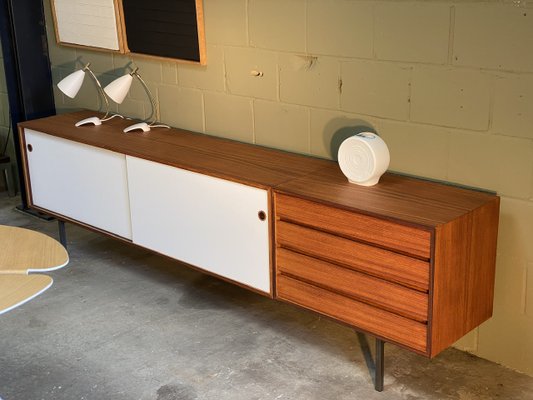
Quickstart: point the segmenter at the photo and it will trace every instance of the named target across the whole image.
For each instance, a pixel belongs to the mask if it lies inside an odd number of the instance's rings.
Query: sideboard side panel
[[[457,219],[436,229],[435,238],[435,257],[433,275],[433,309],[431,321],[431,342],[430,356],[433,357],[492,316],[498,219],[499,215],[499,198],[495,196],[492,201]]]

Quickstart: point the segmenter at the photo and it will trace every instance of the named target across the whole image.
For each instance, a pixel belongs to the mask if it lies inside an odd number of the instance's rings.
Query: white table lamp
[[[93,72],[90,68],[90,63],[87,63],[83,68],[72,73],[67,76],[58,83],[57,86],[65,95],[71,98],[75,98],[79,91],[85,78],[86,72],[88,72],[94,81],[100,94],[104,100],[106,108],[106,112],[103,118],[96,117],[96,116],[83,119],[79,121],[74,125],[77,127],[88,124],[100,125],[104,122],[109,120],[117,116],[123,118],[121,115],[115,114],[110,116],[109,103],[107,96],[103,90],[99,81]]]
[[[64,94],[71,98],[75,98],[80,89],[84,79],[85,75],[85,70],[77,70],[66,77],[59,82],[57,86]]]
[[[136,68],[130,73],[122,76],[109,83],[104,89],[104,91],[110,99],[119,104],[123,102],[126,96],[129,91],[134,77],[138,79],[147,93],[151,103],[154,117],[154,118],[149,124],[145,121],[128,126],[124,130],[125,133],[135,130],[141,130],[145,132],[149,131],[153,128],[169,128],[169,126],[161,124],[157,124],[159,117],[159,109],[154,97],[146,84],[138,72],[138,68]]]

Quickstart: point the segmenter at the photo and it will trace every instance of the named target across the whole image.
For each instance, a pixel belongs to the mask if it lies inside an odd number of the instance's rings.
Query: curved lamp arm
[[[90,63],[87,63],[83,68],[82,70],[85,71],[89,72],[89,73],[96,85],[99,92],[104,100],[106,108],[106,112],[104,116],[101,120],[102,122],[112,118],[115,116],[113,116],[109,118],[108,119],[110,111],[110,106],[109,101],[105,92],[104,91],[100,82],[94,73],[90,68]]]
[[[154,126],[154,124],[158,121],[160,116],[159,113],[159,108],[151,91],[146,83],[138,72],[138,67],[136,67],[131,73],[131,75],[136,77],[140,82],[147,93],[151,103],[153,112],[152,115],[153,115],[153,119],[149,124],[150,126]]]

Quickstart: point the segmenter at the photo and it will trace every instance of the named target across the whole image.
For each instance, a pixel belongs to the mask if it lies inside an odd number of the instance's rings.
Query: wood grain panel
[[[344,266],[423,291],[427,291],[429,286],[429,263],[421,260],[353,241],[340,237],[282,221],[276,221],[276,242],[277,246],[297,251],[330,262],[337,263]]]
[[[133,132],[126,135],[121,131],[132,122],[116,118],[99,126],[83,126],[75,128],[74,124],[81,119],[96,115],[96,112],[83,111],[74,113],[64,114],[21,123],[20,127],[31,129],[78,142],[145,159],[221,178],[267,189],[294,178],[311,173],[333,162],[280,151],[178,129],[153,130],[147,133]]]
[[[42,293],[52,285],[53,279],[45,275],[28,275],[7,274],[3,275],[0,275],[0,314],[13,309],[25,303]]]
[[[315,173],[298,178],[277,186],[275,191],[289,194],[335,207],[397,221],[401,221],[424,227],[435,227],[453,220],[493,199],[492,194],[450,186],[439,183],[388,173],[382,176],[378,184],[369,188],[349,183],[336,163],[324,167]]]
[[[67,252],[63,246],[56,240],[42,233],[23,228],[0,225],[0,241],[1,245],[0,258],[0,274],[13,273],[26,274],[30,271],[48,271],[63,267],[68,263],[69,259]]]
[[[421,322],[426,322],[428,313],[428,294],[417,291],[379,279],[345,268],[281,248],[278,248],[276,262],[278,274],[288,275],[341,294],[352,297],[358,300]]]
[[[498,218],[499,212],[499,198],[494,198],[491,202],[437,229],[435,241],[435,256],[433,278],[431,332],[431,345],[430,354],[432,358],[492,315]]]
[[[426,353],[426,337],[427,329],[426,325],[397,315],[346,297],[285,276],[279,276],[278,281],[278,297],[282,299],[296,304],[344,322],[390,341],[398,343],[420,352]]]
[[[275,197],[277,217],[283,220],[298,223],[332,233],[367,242],[417,256],[428,260],[430,256],[430,239],[431,233],[427,230],[418,229],[411,226],[402,225],[385,220],[328,206],[286,195],[276,194]]]

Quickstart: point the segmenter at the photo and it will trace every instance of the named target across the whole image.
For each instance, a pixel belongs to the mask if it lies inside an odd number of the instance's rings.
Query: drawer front
[[[280,274],[289,276],[361,301],[421,322],[426,322],[428,314],[428,293],[418,291],[342,267],[278,247],[276,260],[278,279]]]
[[[427,291],[429,286],[429,263],[421,260],[379,248],[356,242],[345,238],[286,222],[282,221],[276,221],[276,246],[285,248],[359,271],[422,291]]]
[[[399,224],[392,222],[332,207],[286,195],[275,193],[275,199],[276,215],[279,219],[317,228],[324,231],[377,245],[414,256],[426,259],[430,258],[431,235],[429,231]]]
[[[400,344],[422,353],[426,353],[427,345],[427,325],[389,312],[324,289],[294,279],[286,276],[278,276],[277,294],[279,298],[315,311],[344,322],[381,337],[386,340]]]

